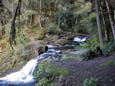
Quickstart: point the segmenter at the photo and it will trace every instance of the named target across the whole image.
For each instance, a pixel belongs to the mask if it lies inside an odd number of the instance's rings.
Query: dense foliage
[[[96,47],[98,46],[102,49],[104,54],[106,55],[114,53],[115,47],[115,36],[114,29],[115,31],[114,22],[114,9],[115,9],[113,4],[111,2],[114,0],[0,0],[0,46],[1,50],[0,55],[0,70],[2,73],[1,72],[0,77],[6,71],[11,70],[11,71],[20,69],[22,65],[26,63],[29,60],[37,56],[37,48],[39,44],[53,44],[59,46],[63,46],[69,42],[73,37],[81,35],[87,35],[89,36],[89,40],[85,43],[78,47],[80,48],[84,49],[84,48],[88,50],[83,56],[82,54],[83,59],[87,60],[91,59],[97,55],[95,51],[96,51]],[[56,81],[60,81],[64,76],[68,74],[68,72],[66,69],[60,68],[51,64],[43,62],[39,67],[40,69],[36,71],[35,75],[39,83],[38,82],[37,86],[43,86],[44,84],[48,86],[54,86],[54,84],[57,84]],[[94,79],[88,80],[84,81],[84,86],[92,86],[92,83],[96,86],[96,80]],[[91,51],[95,55],[91,56],[92,55]]]
[[[68,75],[69,71],[66,69],[65,68],[54,65],[46,61],[42,62],[39,66],[37,71],[36,69],[36,73],[35,71],[34,75],[36,78],[38,82],[39,83],[35,86],[41,86],[46,85],[44,86],[48,85],[46,86],[52,86],[56,85],[57,86],[57,84],[59,84],[61,80],[62,80],[64,76]]]

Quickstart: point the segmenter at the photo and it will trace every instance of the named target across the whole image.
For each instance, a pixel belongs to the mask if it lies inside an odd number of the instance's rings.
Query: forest
[[[115,0],[0,0],[0,78],[0,86],[114,86],[115,84]]]

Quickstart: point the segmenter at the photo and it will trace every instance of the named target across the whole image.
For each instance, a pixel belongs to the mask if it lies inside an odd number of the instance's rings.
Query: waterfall
[[[0,86],[26,86],[26,85],[19,85],[21,83],[25,83],[23,84],[28,83],[33,83],[35,81],[33,75],[33,73],[37,65],[39,65],[40,62],[48,57],[52,55],[53,54],[43,53],[45,54],[41,54],[41,55],[36,57],[36,58],[31,60],[28,62],[27,63],[21,70],[13,73],[9,74],[2,78],[0,78]],[[17,84],[18,82],[18,85],[15,85]],[[32,85],[31,85],[30,86],[34,86]],[[30,85],[27,85],[28,86]]]
[[[5,76],[6,77],[0,78],[0,80],[10,81],[11,82],[16,82],[14,81],[18,82],[16,81],[21,82],[22,82],[26,83],[32,81],[33,81],[33,76],[32,75],[34,70],[37,65],[37,60],[33,59],[28,62],[27,63],[21,70],[10,74]]]

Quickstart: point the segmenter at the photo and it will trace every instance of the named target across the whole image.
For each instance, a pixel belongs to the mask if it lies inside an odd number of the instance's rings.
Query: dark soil
[[[67,68],[70,72],[70,74],[68,76],[64,77],[64,79],[60,82],[60,86],[83,86],[83,83],[85,79],[90,79],[91,77],[97,79],[98,79],[98,86],[115,86],[115,64],[111,64],[104,66],[102,66],[102,65],[107,63],[111,61],[115,62],[115,55],[111,55],[113,56],[105,57],[99,57],[95,59],[87,61],[83,61],[79,62],[74,60],[68,60],[54,63],[56,64],[56,65]]]

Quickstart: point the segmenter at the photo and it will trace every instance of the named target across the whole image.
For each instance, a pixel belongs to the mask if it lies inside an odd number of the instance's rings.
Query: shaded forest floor
[[[73,60],[69,60],[53,63],[59,66],[67,68],[70,72],[70,74],[63,79],[60,83],[60,86],[83,86],[83,83],[85,79],[92,79],[90,78],[98,79],[98,86],[115,86],[115,53],[114,55],[107,57],[100,57],[93,60],[85,61],[80,61],[80,62]]]

